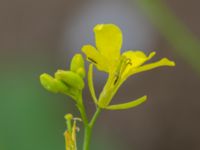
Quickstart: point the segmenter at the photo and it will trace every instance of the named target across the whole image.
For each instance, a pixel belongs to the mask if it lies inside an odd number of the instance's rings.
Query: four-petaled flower
[[[82,50],[85,54],[90,62],[96,66],[96,68],[109,74],[108,79],[104,88],[98,99],[96,98],[94,90],[93,85],[89,84],[90,86],[90,90],[93,96],[95,103],[101,108],[114,110],[121,109],[125,109],[133,107],[143,102],[147,99],[147,96],[144,96],[134,101],[122,104],[113,105],[109,105],[111,100],[117,91],[120,86],[128,77],[137,73],[145,71],[162,66],[175,66],[174,62],[164,58],[156,62],[148,64],[143,64],[152,58],[156,53],[152,51],[147,57],[143,52],[139,50],[129,50],[121,54],[120,50],[122,46],[122,41],[123,37],[120,28],[113,24],[97,24],[94,28],[96,48],[91,45],[86,45],[82,47]],[[92,65],[90,65],[90,75],[92,70]]]

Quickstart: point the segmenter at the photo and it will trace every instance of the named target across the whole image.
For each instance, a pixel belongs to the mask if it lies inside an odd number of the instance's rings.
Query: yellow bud
[[[55,73],[55,78],[62,81],[63,82],[70,86],[74,88],[76,88],[80,90],[82,90],[84,87],[84,82],[82,78],[77,74],[71,71],[67,71],[59,70]]]
[[[54,92],[52,93],[64,92],[68,91],[68,87],[63,83],[59,81],[56,79],[55,79],[51,76],[49,74],[43,73],[44,74],[40,75],[40,81],[44,88],[49,91]]]
[[[70,70],[77,73],[78,74],[83,78],[85,77],[85,71],[84,64],[84,60],[81,54],[75,54],[71,61],[70,68]],[[80,70],[81,68],[81,72]]]

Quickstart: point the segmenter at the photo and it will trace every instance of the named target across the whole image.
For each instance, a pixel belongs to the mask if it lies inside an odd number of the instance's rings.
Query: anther
[[[122,57],[120,62],[118,66],[118,68],[116,72],[113,84],[114,84],[115,86],[118,81],[120,77],[123,73],[125,69],[126,69],[128,65],[132,65],[131,59],[130,58],[126,58],[125,56],[123,57]]]
[[[126,65],[132,65],[131,59],[129,58],[127,58],[126,61]]]
[[[88,57],[87,59],[96,64],[97,64],[97,62],[91,58]]]
[[[116,79],[114,81],[114,86],[116,84],[119,78],[119,75],[115,75]]]

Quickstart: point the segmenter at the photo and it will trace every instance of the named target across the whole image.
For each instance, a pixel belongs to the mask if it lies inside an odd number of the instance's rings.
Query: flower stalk
[[[85,133],[84,138],[83,150],[89,150],[89,148],[91,140],[92,133],[94,125],[96,121],[100,114],[101,110],[100,108],[97,108],[96,112],[95,112],[93,117],[92,118],[90,122],[87,126],[86,128],[85,126],[85,130],[84,133],[85,131],[84,135]]]

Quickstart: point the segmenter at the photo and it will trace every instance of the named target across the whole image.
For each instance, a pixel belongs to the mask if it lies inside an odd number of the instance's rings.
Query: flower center
[[[118,82],[121,77],[123,73],[126,69],[129,64],[131,67],[132,63],[131,59],[124,56],[122,56],[119,64],[118,65],[117,69],[115,73],[115,76],[114,85]]]

